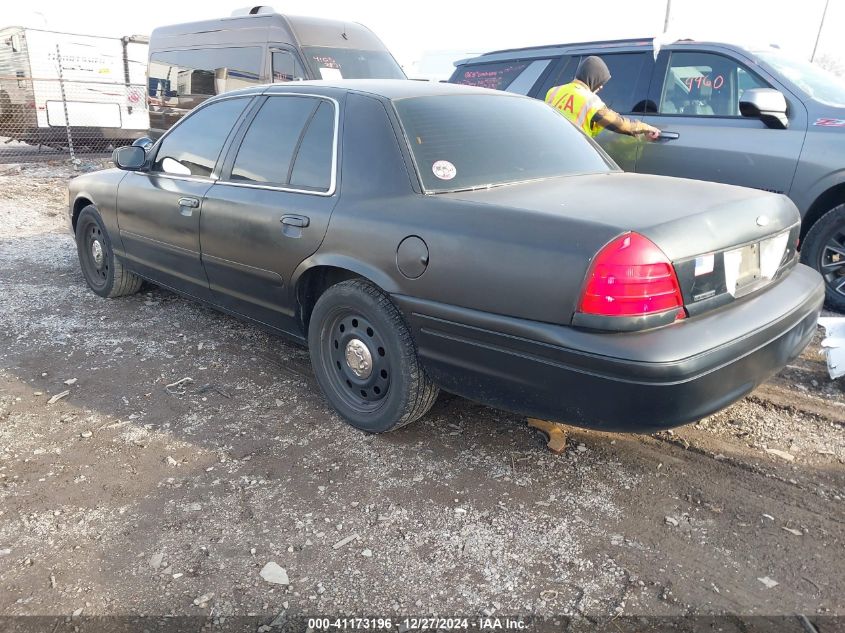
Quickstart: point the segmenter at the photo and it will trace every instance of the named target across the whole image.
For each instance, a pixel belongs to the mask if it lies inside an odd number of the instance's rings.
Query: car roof
[[[612,50],[651,50],[654,46],[654,37],[637,38],[566,43],[496,50],[485,53],[481,55],[456,61],[455,66],[470,64],[518,59],[531,59],[551,57],[567,53],[582,52],[598,52],[603,49]],[[740,46],[723,42],[687,39],[682,39],[672,42],[664,42],[661,47],[668,49],[692,45],[716,46],[737,51],[747,50]]]
[[[322,94],[329,96],[339,91],[365,93],[391,100],[415,97],[466,94],[476,94],[497,96],[518,97],[518,95],[485,88],[440,82],[396,79],[350,79],[346,80],[311,80],[261,85],[224,93],[219,97],[224,97],[239,94],[272,94],[297,92],[301,93]]]

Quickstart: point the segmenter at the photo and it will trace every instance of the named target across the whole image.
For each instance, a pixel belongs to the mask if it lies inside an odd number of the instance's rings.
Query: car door
[[[667,137],[655,142],[643,142],[636,166],[636,171],[720,182],[784,193],[790,190],[806,131],[806,112],[804,106],[787,91],[734,57],[710,51],[676,50],[661,52],[659,62],[651,96],[658,105],[658,112],[647,116],[644,120],[665,132]],[[771,129],[759,119],[742,117],[739,110],[739,101],[744,90],[752,88],[775,88],[781,90],[788,102],[789,127],[785,129]]]
[[[300,94],[280,94],[266,97],[250,120],[243,125],[229,151],[219,179],[206,193],[201,226],[202,258],[216,304],[285,331],[295,331],[293,306],[289,300],[288,285],[295,266],[317,250],[326,232],[330,215],[337,200],[336,183],[338,105],[333,99]]]
[[[638,118],[648,111],[648,89],[654,64],[652,51],[639,51],[602,54],[597,55],[605,61],[611,74],[611,78],[598,94],[607,107],[624,116]],[[640,144],[644,141],[639,137],[634,137],[605,130],[595,139],[624,171],[634,171]]]
[[[271,45],[270,49],[271,53],[270,58],[272,83],[283,83],[293,81],[298,81],[308,79],[303,66],[294,50],[288,47],[280,45]]]
[[[143,171],[131,172],[121,181],[117,192],[118,224],[127,259],[140,273],[159,284],[204,299],[210,296],[207,279],[200,257],[200,221],[203,197],[215,180],[215,167],[225,142],[249,103],[250,97],[219,100],[198,109],[169,131],[153,149],[149,168]]]

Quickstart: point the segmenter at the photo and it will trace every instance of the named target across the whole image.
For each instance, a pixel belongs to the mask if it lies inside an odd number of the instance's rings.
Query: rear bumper
[[[773,375],[804,349],[813,335],[825,293],[821,276],[805,266],[798,266],[773,287],[718,310],[654,330],[626,333],[596,333],[569,327],[510,318],[402,296],[393,296],[411,325],[423,364],[434,381],[447,390],[468,398],[525,415],[607,431],[648,432],[690,423],[728,406]]]

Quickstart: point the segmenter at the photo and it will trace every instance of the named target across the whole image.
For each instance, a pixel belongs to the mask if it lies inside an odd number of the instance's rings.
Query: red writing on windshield
[[[698,88],[707,87],[717,90],[721,88],[724,84],[724,75],[718,75],[712,79],[708,74],[703,76],[686,78],[684,82],[688,89],[688,90],[692,90],[693,86]]]

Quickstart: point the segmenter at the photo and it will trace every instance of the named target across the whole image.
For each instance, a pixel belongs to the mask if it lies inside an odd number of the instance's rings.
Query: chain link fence
[[[73,160],[85,155],[101,155],[147,134],[149,124],[144,85],[99,81],[70,81],[62,79],[43,79],[21,76],[0,76],[0,162],[10,162],[67,157]]]

